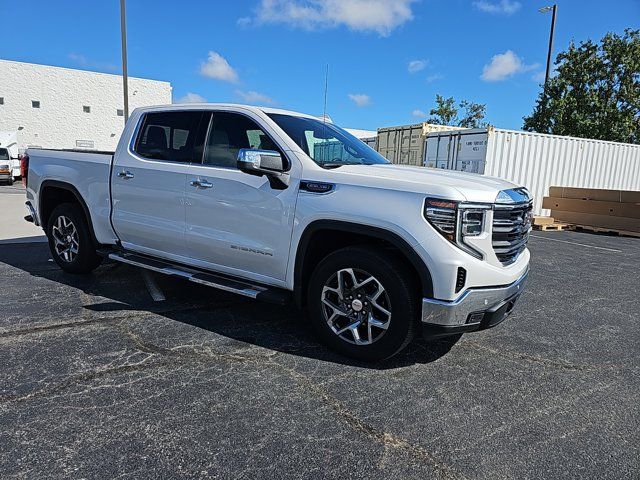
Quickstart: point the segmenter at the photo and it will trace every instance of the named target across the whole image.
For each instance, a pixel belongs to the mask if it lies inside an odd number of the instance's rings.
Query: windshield
[[[364,143],[344,130],[332,124],[311,118],[299,117],[283,114],[268,114],[303,151],[320,166],[327,167],[337,167],[343,165],[358,165],[389,164],[388,160]]]
[[[8,152],[8,150],[3,148],[0,148],[0,160],[9,160],[10,158]]]

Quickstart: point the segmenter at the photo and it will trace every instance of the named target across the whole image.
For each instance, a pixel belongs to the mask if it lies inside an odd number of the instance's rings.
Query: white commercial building
[[[121,76],[87,71],[4,60],[0,60],[0,138],[13,138],[14,146],[20,153],[29,147],[86,149],[114,151],[124,126],[123,97],[123,84]],[[172,100],[172,90],[169,82],[129,77],[129,107],[131,111],[136,107],[152,105],[170,104]]]
[[[372,148],[376,149],[377,131],[358,129],[345,128],[345,130],[368,145]]]

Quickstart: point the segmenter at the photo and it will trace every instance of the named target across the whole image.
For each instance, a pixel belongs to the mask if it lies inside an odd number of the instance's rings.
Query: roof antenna
[[[329,65],[327,62],[326,66],[325,79],[324,98],[323,117],[323,121],[326,125],[327,115],[327,101],[328,83],[328,79]]]

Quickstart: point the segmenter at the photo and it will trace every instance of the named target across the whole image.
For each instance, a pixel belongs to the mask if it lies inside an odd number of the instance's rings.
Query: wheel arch
[[[67,182],[56,180],[45,180],[41,183],[40,188],[38,211],[43,228],[46,233],[49,218],[55,207],[63,203],[73,201],[81,206],[85,216],[93,244],[98,247],[99,243],[95,234],[90,211],[84,199],[75,186]]]
[[[314,267],[318,260],[322,258],[332,251],[345,246],[363,243],[372,243],[390,247],[396,250],[416,275],[419,282],[422,295],[429,297],[433,296],[433,286],[431,274],[424,262],[407,241],[396,233],[383,228],[343,221],[331,220],[318,220],[309,224],[302,233],[296,252],[294,271],[294,297],[298,306],[303,306],[304,292]],[[335,241],[335,245],[321,241],[331,239]]]

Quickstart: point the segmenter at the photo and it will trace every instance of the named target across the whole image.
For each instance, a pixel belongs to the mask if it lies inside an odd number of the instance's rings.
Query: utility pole
[[[557,6],[555,3],[553,6],[549,6],[538,9],[542,13],[552,11],[552,16],[550,32],[548,52],[546,68],[545,81],[544,86],[546,90],[546,88],[549,80],[553,49],[553,46],[555,27],[557,11]]]
[[[128,93],[128,83],[127,60],[127,52],[126,29],[126,9],[125,0],[120,0],[121,33],[122,53],[123,86],[124,104],[124,117],[125,123],[129,116]]]

